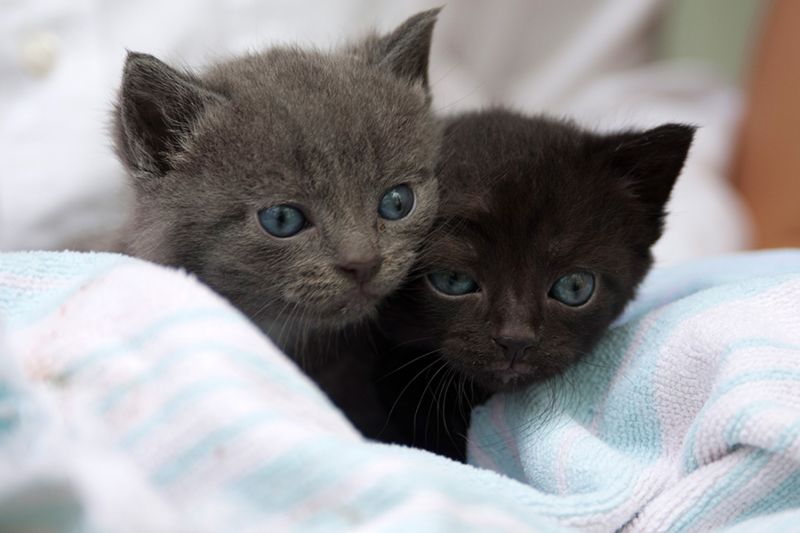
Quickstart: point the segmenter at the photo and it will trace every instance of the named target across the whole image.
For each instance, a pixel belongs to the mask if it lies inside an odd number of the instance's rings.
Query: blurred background
[[[498,1],[450,0],[441,14],[434,35],[431,69],[435,109],[442,114],[500,103],[527,112],[567,116],[596,129],[651,126],[663,122],[689,122],[701,127],[672,202],[667,232],[655,250],[660,265],[751,247],[800,245],[800,162],[795,151],[800,102],[794,102],[799,84],[800,3],[789,0],[508,0]],[[152,53],[170,64],[199,69],[210,62],[280,42],[326,48],[356,37],[373,27],[386,31],[419,10],[441,5],[442,1],[393,1],[188,0],[126,2],[119,0],[0,0],[0,250],[59,249],[84,245],[117,229],[125,214],[126,180],[111,150],[107,129],[126,49]]]

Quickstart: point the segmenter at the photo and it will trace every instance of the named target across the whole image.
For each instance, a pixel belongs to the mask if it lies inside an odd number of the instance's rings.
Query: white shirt
[[[124,214],[124,175],[110,148],[107,126],[127,49],[151,53],[172,64],[200,67],[215,59],[281,42],[326,47],[360,35],[372,26],[386,31],[417,11],[441,4],[437,1],[376,2],[367,0],[309,1],[204,0],[136,1],[0,0],[0,249],[59,248],[87,234],[100,233],[119,224]],[[430,75],[436,111],[447,112],[501,102],[523,110],[576,114],[580,122],[599,127],[644,125],[679,120],[704,124],[676,194],[668,231],[656,251],[663,263],[740,248],[746,243],[747,225],[739,201],[725,181],[725,165],[738,111],[737,93],[704,73],[673,66],[651,66],[651,46],[663,4],[661,0],[515,0],[483,2],[461,0],[446,5],[435,29]],[[698,229],[698,216],[711,231]]]

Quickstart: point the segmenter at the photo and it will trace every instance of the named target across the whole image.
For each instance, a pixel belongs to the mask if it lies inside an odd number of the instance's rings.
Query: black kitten
[[[382,320],[385,333],[399,348],[388,355],[380,372],[391,375],[381,387],[388,407],[394,407],[393,421],[405,427],[406,441],[463,459],[468,407],[487,398],[493,392],[515,390],[556,375],[589,352],[632,297],[652,263],[651,247],[662,234],[665,206],[688,153],[694,134],[694,127],[670,123],[650,130],[600,134],[586,131],[569,122],[521,115],[504,110],[492,110],[445,119],[443,150],[438,172],[442,193],[439,216],[414,275],[386,307]],[[435,399],[433,420],[426,418],[427,404]]]
[[[402,283],[434,218],[439,196],[434,168],[439,146],[439,128],[431,113],[427,74],[431,37],[438,9],[415,15],[386,36],[374,34],[357,43],[329,53],[282,46],[219,63],[198,74],[175,69],[149,55],[133,53],[127,59],[114,120],[114,139],[118,155],[130,175],[135,201],[125,235],[125,251],[138,257],[190,270],[243,311],[308,370],[326,350],[328,335],[373,316],[378,302]],[[306,339],[323,336],[320,347],[304,347]]]

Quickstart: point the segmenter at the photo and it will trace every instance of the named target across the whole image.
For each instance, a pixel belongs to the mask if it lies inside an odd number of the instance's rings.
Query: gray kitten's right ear
[[[122,162],[136,174],[162,176],[171,169],[173,158],[181,149],[201,114],[211,106],[225,101],[224,97],[201,86],[200,81],[188,74],[177,71],[151,55],[129,52],[125,63],[122,82],[114,120],[115,147]]]
[[[428,68],[433,29],[438,15],[442,8],[436,8],[427,11],[421,12],[409,18],[390,34],[380,37],[375,44],[376,48],[374,58],[379,64],[388,68],[399,77],[420,83],[428,91]]]

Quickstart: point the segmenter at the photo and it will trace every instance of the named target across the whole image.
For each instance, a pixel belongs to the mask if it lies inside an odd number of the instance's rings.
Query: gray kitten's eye
[[[586,303],[591,297],[594,291],[595,279],[594,274],[587,272],[574,272],[561,277],[552,286],[548,294],[551,297],[569,306],[574,307],[580,306]]]
[[[381,217],[388,220],[398,220],[407,216],[411,211],[414,206],[415,199],[414,194],[410,187],[406,185],[398,185],[385,192],[379,203],[378,212]]]
[[[433,287],[440,292],[452,296],[459,296],[477,292],[479,289],[477,282],[468,276],[457,272],[444,270],[430,273],[427,277]]]
[[[303,213],[298,209],[290,205],[277,205],[262,210],[258,212],[258,216],[260,224],[269,234],[279,238],[288,238],[298,233],[309,225],[307,220]]]

